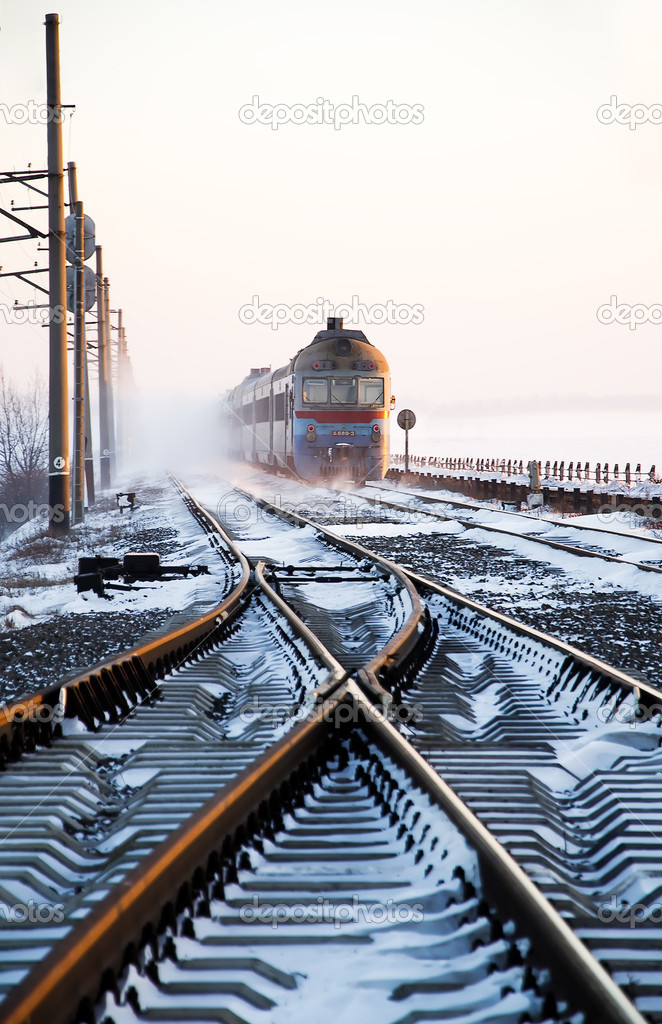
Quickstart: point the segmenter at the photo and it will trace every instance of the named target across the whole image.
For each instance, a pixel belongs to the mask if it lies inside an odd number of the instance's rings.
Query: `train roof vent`
[[[261,369],[259,368],[251,368],[249,376],[252,377],[256,377],[260,375],[261,373]]]
[[[343,330],[343,317],[327,317],[327,330],[331,331],[334,330]]]

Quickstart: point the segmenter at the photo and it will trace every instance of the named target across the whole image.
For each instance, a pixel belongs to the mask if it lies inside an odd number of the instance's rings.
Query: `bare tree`
[[[6,380],[4,373],[0,368],[0,488],[5,502],[19,503],[31,500],[40,501],[45,499],[47,479],[48,430],[47,394],[43,379],[36,373],[24,390],[17,389],[14,384]]]

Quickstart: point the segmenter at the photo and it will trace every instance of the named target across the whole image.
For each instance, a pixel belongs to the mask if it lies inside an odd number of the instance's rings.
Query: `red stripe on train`
[[[295,417],[305,419],[311,419],[318,423],[355,422],[365,423],[375,419],[386,418],[387,414],[385,410],[375,410],[373,411],[331,411],[327,412],[315,411],[295,411]]]

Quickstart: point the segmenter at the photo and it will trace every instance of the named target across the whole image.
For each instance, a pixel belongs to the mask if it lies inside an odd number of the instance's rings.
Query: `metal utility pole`
[[[118,442],[119,450],[124,461],[131,452],[131,430],[130,387],[131,377],[126,334],[122,318],[118,356],[118,401],[121,412],[121,421],[117,418],[121,424],[122,432]]]
[[[85,400],[84,404],[85,416],[84,433],[85,431],[84,450],[85,481],[87,492],[88,507],[95,505],[94,465],[90,397],[89,372],[87,349],[86,342],[83,348],[84,376],[84,390]]]
[[[57,14],[46,14],[47,103],[48,113],[47,137],[48,153],[49,287],[49,499],[52,532],[66,533],[70,526],[69,468],[67,352],[64,197],[64,191],[59,54],[59,19]]]
[[[81,522],[84,517],[84,451],[85,429],[85,375],[84,371],[85,333],[84,255],[85,248],[84,235],[85,227],[82,201],[75,203],[76,226],[75,245],[77,261],[75,271],[74,382],[75,386],[74,403],[74,493],[73,516],[74,522]]]
[[[124,334],[123,321],[123,309],[118,309],[118,317],[117,362],[116,414],[116,443],[117,461],[121,464],[123,452],[124,410],[123,379],[122,381],[123,361],[123,338]]]
[[[79,321],[76,316],[74,323],[74,351],[81,347],[82,353],[84,384],[84,457],[85,486],[87,491],[88,507],[95,504],[95,491],[90,397],[89,376],[85,327],[85,320],[82,321],[82,338],[79,332]],[[75,162],[69,162],[67,166],[70,210],[75,211],[78,200],[77,173]],[[79,250],[76,237],[76,250],[77,258],[83,260],[87,243],[85,236],[83,236],[83,248]],[[75,275],[75,286],[78,290],[78,273]],[[74,518],[78,518],[76,514],[74,501]],[[77,310],[78,297],[75,301]]]
[[[103,275],[103,268],[102,247],[96,246],[97,306],[98,339],[97,343],[98,359],[99,391],[100,460],[100,485],[103,490],[111,487],[110,461],[109,413],[106,347],[107,342],[105,285]]]
[[[104,280],[104,290],[106,307],[105,312],[106,341],[105,348],[108,413],[109,470],[111,483],[115,476],[116,466],[116,451],[114,409],[113,382],[112,335],[110,313],[109,282],[107,276]]]

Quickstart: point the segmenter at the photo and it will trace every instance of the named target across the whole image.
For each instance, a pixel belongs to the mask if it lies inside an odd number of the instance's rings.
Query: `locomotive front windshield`
[[[314,378],[304,378],[302,392],[303,402],[309,404],[322,404],[359,405],[374,408],[383,408],[384,402],[384,378],[330,377],[316,377]]]
[[[357,398],[357,383],[356,378],[350,377],[337,377],[335,378],[330,378],[331,392],[331,404],[356,404]]]
[[[303,401],[306,403],[328,403],[328,378],[307,378],[303,380]]]
[[[362,405],[367,405],[375,407],[383,407],[384,401],[384,383],[383,378],[361,378],[359,381],[359,403]]]

